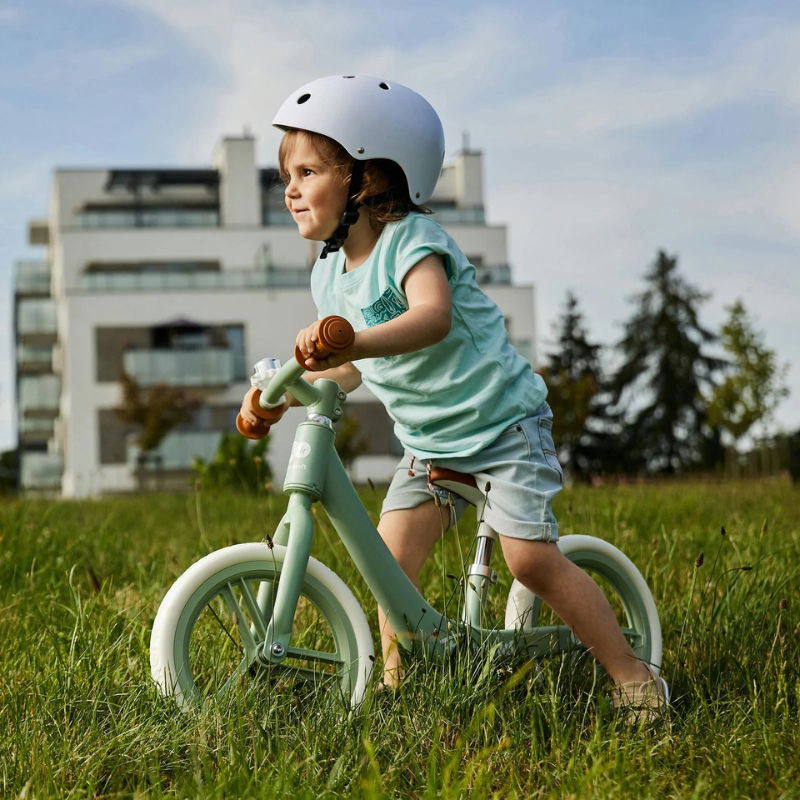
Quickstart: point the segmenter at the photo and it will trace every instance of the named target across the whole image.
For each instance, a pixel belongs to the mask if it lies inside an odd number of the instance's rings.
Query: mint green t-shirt
[[[395,425],[395,435],[410,453],[422,459],[470,456],[492,443],[506,427],[535,412],[548,394],[543,380],[509,343],[502,313],[494,302],[477,286],[475,269],[440,224],[416,212],[398,222],[387,224],[366,262],[350,272],[345,272],[345,256],[342,250],[316,262],[311,277],[312,294],[321,318],[335,313],[348,319],[357,332],[395,318],[409,309],[402,282],[410,269],[432,252],[443,256],[453,301],[451,330],[443,341],[415,352],[383,358],[364,359],[354,362],[368,388],[384,404]]]

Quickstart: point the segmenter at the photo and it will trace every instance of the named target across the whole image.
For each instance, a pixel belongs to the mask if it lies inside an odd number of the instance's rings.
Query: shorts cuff
[[[511,520],[504,520],[499,523],[494,522],[486,516],[486,520],[489,525],[500,534],[507,537],[531,541],[555,542],[559,540],[558,523],[527,523]]]

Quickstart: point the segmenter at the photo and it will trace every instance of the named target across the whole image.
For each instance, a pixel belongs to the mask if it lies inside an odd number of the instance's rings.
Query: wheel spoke
[[[251,631],[257,637],[258,641],[263,642],[266,636],[267,625],[259,607],[255,596],[254,596],[249,584],[245,579],[238,580],[242,595],[250,615],[252,622]]]
[[[221,589],[221,593],[238,629],[242,644],[248,654],[256,653],[257,643],[251,631],[244,614],[236,598],[231,585],[229,583]]]
[[[630,643],[634,644],[638,644],[643,638],[642,634],[631,628],[621,628],[622,632],[625,637]]]
[[[336,653],[331,653],[292,647],[288,647],[288,656],[296,658],[300,658],[309,661],[316,661],[322,663],[340,665],[344,665],[344,660]]]

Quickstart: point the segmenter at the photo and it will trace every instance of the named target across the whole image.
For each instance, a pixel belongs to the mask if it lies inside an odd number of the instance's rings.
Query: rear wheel
[[[660,670],[662,653],[661,628],[655,603],[646,582],[634,564],[617,548],[605,541],[587,535],[569,535],[558,540],[558,546],[568,559],[591,575],[604,592],[626,638],[639,659],[650,666],[657,674]],[[509,592],[506,608],[505,628],[527,630],[541,626],[562,624],[553,612],[535,595],[515,579]],[[576,638],[575,645],[581,645]]]
[[[286,660],[272,666],[261,656],[286,549],[276,545],[271,549],[264,544],[250,543],[232,546],[208,555],[189,568],[168,591],[157,613],[151,636],[151,674],[163,693],[174,695],[183,709],[212,698],[220,700],[238,685],[255,694],[304,682],[332,687],[353,706],[362,700],[374,659],[374,647],[366,618],[356,599],[339,577],[315,559],[310,558],[298,603]]]

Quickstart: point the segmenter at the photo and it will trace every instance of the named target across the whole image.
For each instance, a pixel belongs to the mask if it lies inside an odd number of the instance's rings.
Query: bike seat
[[[480,489],[474,476],[445,468],[435,467],[431,470],[430,477],[431,483],[445,489],[457,495],[473,505],[477,506],[483,503],[485,496],[484,492]]]

